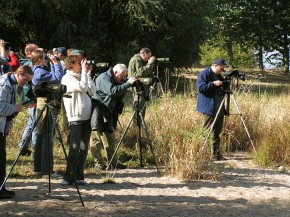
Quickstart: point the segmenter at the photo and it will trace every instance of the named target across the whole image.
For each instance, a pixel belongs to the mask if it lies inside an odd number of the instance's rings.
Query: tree
[[[34,42],[45,48],[50,48],[58,46],[73,47],[84,49],[89,56],[104,60],[108,60],[109,62],[128,61],[130,57],[142,47],[146,46],[150,47],[156,56],[169,56],[174,64],[179,65],[185,65],[189,66],[198,59],[199,44],[204,38],[204,28],[203,13],[205,13],[205,4],[200,0],[161,0],[113,0],[109,1],[105,0],[79,0],[71,1],[65,0],[61,1],[55,0],[12,0],[5,2],[5,8],[12,7],[14,11],[19,11],[15,18],[15,21],[19,30],[18,36],[22,41],[21,46],[28,42]],[[12,30],[10,24],[7,23],[3,25],[10,29],[6,34],[11,35]]]

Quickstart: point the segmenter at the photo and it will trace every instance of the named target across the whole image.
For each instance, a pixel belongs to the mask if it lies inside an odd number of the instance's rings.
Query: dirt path
[[[13,200],[1,200],[0,205],[0,216],[70,216],[142,216],[146,217],[161,216],[221,216],[225,217],[234,216],[267,216],[290,217],[290,173],[266,169],[260,169],[252,163],[244,153],[235,153],[226,161],[218,162],[224,169],[218,182],[203,181],[185,182],[169,177],[161,177],[156,173],[156,169],[130,169],[117,171],[114,177],[116,184],[104,184],[101,175],[87,174],[89,185],[79,187],[86,208],[82,206],[75,187],[61,187],[58,180],[52,180],[51,189],[52,193],[48,194],[48,179],[9,179],[7,187],[16,191],[17,195]]]

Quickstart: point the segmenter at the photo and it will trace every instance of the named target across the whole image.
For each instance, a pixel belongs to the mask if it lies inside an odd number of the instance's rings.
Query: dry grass
[[[190,88],[195,81],[194,77],[190,79],[191,83],[186,81],[185,73],[181,79],[172,82],[175,89],[167,93],[163,98],[153,99],[149,102],[145,119],[154,149],[155,160],[146,142],[146,134],[142,131],[142,148],[144,165],[151,165],[157,162],[162,172],[185,180],[202,179],[216,179],[219,173],[218,168],[213,168],[211,161],[211,149],[210,140],[204,145],[204,137],[206,133],[201,127],[201,116],[195,111],[196,105],[196,92],[194,88]],[[285,81],[286,77],[281,74],[281,84],[276,76],[272,84],[269,79],[264,78],[269,75],[258,76],[257,72],[252,72],[246,81],[240,83],[239,88],[234,95],[247,127],[257,153],[255,153],[240,119],[240,115],[231,115],[227,117],[222,136],[222,149],[225,154],[229,154],[233,151],[242,150],[253,152],[254,159],[261,165],[267,166],[282,165],[290,165],[290,133],[289,129],[290,115],[290,101],[289,86]],[[121,145],[119,151],[120,160],[132,168],[138,167],[140,150],[136,141],[136,133],[137,127],[132,124]],[[12,163],[18,152],[18,143],[26,123],[27,113],[23,112],[19,114],[15,120],[14,128],[8,139],[8,163]],[[29,157],[21,157],[13,175],[32,175],[32,167]],[[118,135],[119,139],[131,116],[131,98],[129,93],[126,103],[126,111],[121,117],[121,124],[123,128],[119,127]],[[59,142],[55,141],[55,151],[56,167],[61,173],[65,170],[65,160]],[[90,154],[88,157],[87,172],[91,173],[93,160]],[[238,114],[232,98],[230,109],[231,114]],[[187,74],[192,73],[196,75],[197,71],[193,70]]]

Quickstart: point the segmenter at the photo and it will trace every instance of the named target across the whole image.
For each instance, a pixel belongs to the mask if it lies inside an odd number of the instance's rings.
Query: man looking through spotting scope
[[[123,102],[123,98],[128,88],[132,87],[132,85],[138,80],[134,77],[127,78],[127,67],[123,64],[117,64],[111,69],[99,75],[96,80],[96,94],[94,97],[100,104],[97,116],[101,116],[102,104],[109,112],[109,117],[105,120],[101,118],[94,119],[94,111],[92,117],[92,122],[95,121],[94,128],[91,135],[91,139],[90,143],[91,147],[91,151],[94,157],[98,162],[99,169],[103,169],[107,168],[101,155],[101,150],[103,147],[106,153],[107,163],[108,165],[111,161],[111,166],[120,169],[124,168],[125,166],[117,162],[117,158],[112,159],[115,151],[115,145],[116,141],[115,136],[115,131],[117,124],[118,119],[118,115],[122,113],[124,103]]]
[[[203,127],[209,130],[212,126],[213,138],[213,155],[216,160],[222,160],[224,159],[220,152],[220,134],[222,130],[225,112],[224,104],[218,113],[218,111],[225,96],[225,92],[222,88],[224,79],[220,72],[224,72],[224,68],[228,67],[225,60],[221,58],[216,58],[211,65],[199,73],[197,80],[198,97],[197,102],[197,111],[202,113],[203,119]]]
[[[156,57],[151,55],[153,54],[152,53],[150,49],[145,47],[140,50],[139,54],[135,54],[130,60],[128,68],[128,73],[129,77],[133,77],[134,76],[137,78],[149,78],[153,76],[153,72],[154,64]],[[138,105],[139,105],[138,110],[142,112],[143,119],[145,116],[146,110],[145,103],[145,99],[143,91],[139,92],[136,87],[134,87],[133,92],[133,109],[136,110]],[[134,121],[136,121],[137,115],[135,115]],[[139,99],[139,103],[138,102]]]

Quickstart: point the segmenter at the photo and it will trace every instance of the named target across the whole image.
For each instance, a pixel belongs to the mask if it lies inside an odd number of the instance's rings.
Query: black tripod
[[[54,105],[52,105],[53,98],[52,100],[51,97],[46,97],[46,102],[42,109],[41,108],[40,113],[37,118],[24,141],[23,145],[20,150],[18,155],[12,165],[9,171],[7,176],[6,176],[4,181],[1,186],[0,189],[1,190],[7,181],[13,170],[22,153],[23,149],[26,149],[28,145],[29,139],[33,131],[38,124],[41,119],[44,112],[45,110],[47,115],[46,119],[46,123],[47,131],[49,130],[49,116],[50,114],[53,119],[53,121],[57,135],[57,139],[60,141],[68,166],[72,167],[71,166],[70,162],[68,161],[68,157],[64,146],[63,141],[58,123],[57,122],[57,117],[54,111]],[[52,161],[51,163],[50,148],[49,149],[50,144],[49,139],[48,132],[46,132],[48,140],[47,142],[48,146],[49,171],[48,175],[49,179],[49,193],[51,193],[51,176],[50,178],[51,171],[51,167]],[[76,182],[75,175],[73,172],[72,168],[70,168],[72,172],[73,176],[73,180],[81,202],[83,207],[84,207],[84,205],[78,186]]]
[[[226,90],[226,93],[221,103],[215,116],[215,118],[208,131],[207,137],[206,138],[203,144],[201,151],[202,151],[206,144],[209,138],[218,117],[224,107],[224,105],[226,105],[225,109],[225,117],[230,115],[230,98],[231,96],[238,112],[237,116],[238,115],[239,115],[243,125],[245,132],[246,130],[247,135],[255,153],[257,154],[255,147],[250,135],[247,127],[243,118],[241,111],[233,94],[233,93],[230,89],[230,88]],[[225,103],[226,101],[226,104]]]
[[[137,94],[137,104],[135,107],[132,115],[127,126],[123,132],[121,138],[116,147],[116,149],[108,165],[107,169],[109,169],[112,162],[119,148],[125,137],[126,133],[127,133],[130,126],[133,121],[134,117],[137,116],[137,125],[138,129],[137,138],[137,142],[139,149],[139,154],[140,166],[143,167],[144,167],[143,162],[143,158],[141,138],[141,128],[142,126],[144,130],[146,135],[146,142],[149,146],[157,168],[157,171],[159,171],[159,167],[157,161],[155,157],[154,151],[151,140],[150,139],[148,130],[144,119],[142,113],[145,108],[148,101],[145,101],[144,105],[140,110],[139,105],[140,97],[138,92]]]

